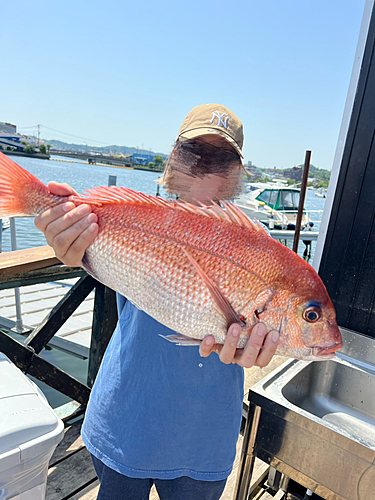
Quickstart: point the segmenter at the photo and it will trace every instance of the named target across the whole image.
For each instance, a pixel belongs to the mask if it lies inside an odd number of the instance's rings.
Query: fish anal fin
[[[198,339],[191,338],[187,336],[183,335],[168,335],[166,336],[159,334],[159,336],[177,345],[184,346],[196,346],[201,344],[202,340]]]
[[[198,273],[204,283],[207,287],[213,300],[213,301],[221,314],[225,319],[227,323],[227,327],[234,323],[238,323],[243,326],[246,324],[243,320],[240,314],[235,311],[233,307],[217,285],[211,279],[204,271],[200,266],[196,260],[191,256],[187,250],[183,249],[184,252],[191,263]]]

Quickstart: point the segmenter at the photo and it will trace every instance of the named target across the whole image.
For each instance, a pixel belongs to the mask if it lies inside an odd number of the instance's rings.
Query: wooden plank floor
[[[65,437],[56,449],[50,463],[47,486],[46,500],[94,500],[98,496],[99,484],[89,454],[84,445],[80,433],[80,422],[66,427]],[[271,362],[266,368],[262,369],[256,367],[245,371],[244,401],[247,401],[247,394],[249,388],[285,361],[285,358],[275,356]],[[243,437],[239,436],[236,456],[232,473],[229,477],[224,491],[221,500],[232,500],[236,483],[238,468],[242,446]],[[257,483],[265,476],[268,470],[268,465],[256,458],[256,462],[252,479],[252,484]],[[155,487],[153,487],[150,494],[150,500],[160,500]]]
[[[47,315],[51,310],[64,296],[77,279],[71,279],[63,281],[31,285],[20,288],[21,309],[23,325],[27,327],[35,328]],[[91,292],[88,296],[61,328],[50,342],[51,345],[88,358],[91,338],[91,331],[94,297],[94,292]],[[14,289],[0,290],[0,325],[9,328],[13,328],[17,319],[16,315],[15,298]]]

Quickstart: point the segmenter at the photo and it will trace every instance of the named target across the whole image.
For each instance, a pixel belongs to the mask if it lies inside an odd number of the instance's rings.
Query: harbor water
[[[49,161],[23,157],[16,157],[16,162],[37,177],[46,184],[50,181],[68,183],[79,193],[96,186],[108,186],[109,176],[115,175],[117,179],[117,186],[122,186],[148,194],[155,195],[157,190],[157,180],[161,174],[156,172],[126,169],[101,165],[89,165],[83,162],[72,162],[68,158],[54,157]],[[79,358],[54,348],[48,348],[41,351],[41,356],[73,376],[82,382],[86,384],[88,364],[88,360]],[[43,234],[35,228],[33,218],[22,217],[16,220],[17,249],[24,249],[38,246],[47,245]],[[306,194],[305,209],[310,212],[310,217],[314,222],[313,230],[318,231],[323,212],[325,199],[316,197],[313,191],[308,190]],[[55,408],[69,401],[70,399],[38,381],[34,380],[44,393],[51,405]],[[12,251],[10,233],[8,229],[3,232],[2,245],[3,252]],[[11,336],[20,342],[24,342],[24,337],[12,331]],[[301,256],[305,247],[302,242],[303,238],[302,233],[299,252]],[[316,242],[312,242],[312,260]],[[165,197],[165,192],[160,187],[160,195]]]

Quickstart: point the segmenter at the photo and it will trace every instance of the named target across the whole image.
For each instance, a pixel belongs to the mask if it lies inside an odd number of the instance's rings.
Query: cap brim
[[[240,147],[238,145],[229,135],[224,132],[217,129],[211,128],[198,128],[200,129],[195,129],[184,132],[178,136],[179,139],[192,139],[200,136],[207,135],[211,135],[213,134],[222,136],[223,138],[233,146],[240,156],[242,158],[244,158],[243,154]]]

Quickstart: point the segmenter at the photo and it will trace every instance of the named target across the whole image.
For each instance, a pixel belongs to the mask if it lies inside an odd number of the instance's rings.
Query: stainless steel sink
[[[337,361],[319,362],[313,362],[301,369],[282,389],[282,395],[292,404],[319,418],[326,424],[330,424],[337,431],[375,450],[375,374],[369,373],[346,362],[339,359]]]
[[[341,328],[344,345],[337,358],[327,361],[308,361],[288,360],[276,370],[252,387],[249,393],[250,408],[249,413],[249,442],[245,456],[256,455],[281,472],[328,500],[375,500],[375,340]]]

